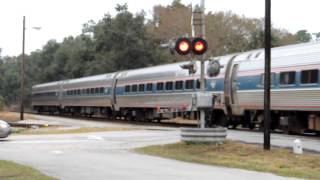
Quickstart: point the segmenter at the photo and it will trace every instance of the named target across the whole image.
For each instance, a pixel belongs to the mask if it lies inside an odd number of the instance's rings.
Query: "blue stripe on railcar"
[[[224,87],[224,79],[207,79],[206,82],[206,91],[223,91]]]
[[[295,72],[295,82],[292,84],[284,84],[286,85],[280,84],[280,73],[275,73],[275,75],[272,85],[271,83],[271,88],[274,89],[280,89],[305,88],[309,88],[320,87],[319,80],[318,83],[306,84],[302,84],[301,81],[301,72]],[[237,85],[237,90],[257,90],[265,88],[264,87],[262,83],[261,85],[261,80],[262,76],[260,75],[256,75],[252,76],[242,76],[238,77],[236,81]]]

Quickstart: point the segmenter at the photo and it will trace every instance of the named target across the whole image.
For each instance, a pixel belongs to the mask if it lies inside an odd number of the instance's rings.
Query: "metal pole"
[[[205,72],[204,74],[205,68],[205,64],[204,55],[202,55],[201,58],[201,69],[200,85],[200,89],[203,93],[205,90]],[[201,14],[201,34],[202,38],[205,38],[205,1],[203,0],[201,0],[201,2],[200,4],[202,13]],[[202,108],[202,110],[200,110],[200,128],[205,128],[205,112]]]
[[[21,71],[21,89],[20,106],[21,104],[20,109],[20,120],[24,120],[24,87],[25,71],[25,16],[23,16],[23,33],[22,50],[22,54]]]
[[[206,35],[205,26],[205,0],[201,0],[200,6],[202,11],[201,16],[201,32],[202,38],[206,39],[205,38],[205,33]]]
[[[265,0],[265,65],[264,92],[264,149],[266,150],[270,150],[270,124],[271,120],[270,107],[270,84],[271,64],[271,0]]]

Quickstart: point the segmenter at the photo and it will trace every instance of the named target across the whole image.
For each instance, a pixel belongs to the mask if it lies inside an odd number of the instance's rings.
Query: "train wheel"
[[[255,124],[254,123],[250,123],[249,125],[249,129],[252,130],[255,128]]]
[[[138,121],[145,121],[145,113],[143,111],[139,110],[137,110],[136,119]]]
[[[127,112],[124,117],[125,120],[129,121],[133,121],[133,117],[131,112]]]
[[[227,127],[229,126],[229,120],[230,122],[229,117],[228,117],[223,114],[219,114],[221,115],[216,116],[216,123],[218,126]]]

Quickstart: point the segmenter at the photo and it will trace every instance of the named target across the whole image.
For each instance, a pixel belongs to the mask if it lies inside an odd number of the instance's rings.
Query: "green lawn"
[[[179,160],[204,164],[211,165],[245,169],[263,172],[268,172],[283,176],[304,178],[311,179],[320,179],[320,155],[318,154],[305,153],[302,155],[296,155],[291,152],[291,150],[286,149],[274,148],[270,151],[263,151],[262,146],[245,144],[244,143],[227,141],[226,143],[221,145],[197,144],[191,144],[181,143],[156,146],[152,146],[136,149],[136,152]]]
[[[9,180],[54,180],[57,178],[54,178],[47,176],[43,174],[37,170],[27,166],[22,165],[8,161],[0,160],[0,179]]]

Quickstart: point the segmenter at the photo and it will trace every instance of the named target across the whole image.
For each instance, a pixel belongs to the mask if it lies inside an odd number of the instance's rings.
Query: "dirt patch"
[[[8,122],[16,122],[20,120],[20,113],[10,112],[5,111],[1,111],[0,114],[0,119]],[[24,118],[27,119],[35,119],[32,115],[26,114],[24,114]]]

